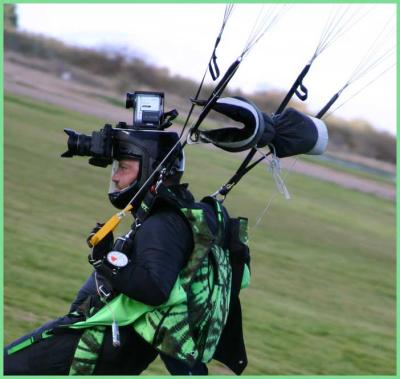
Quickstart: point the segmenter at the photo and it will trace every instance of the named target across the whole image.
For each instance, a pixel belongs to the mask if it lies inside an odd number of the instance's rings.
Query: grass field
[[[277,195],[261,223],[250,230],[252,261],[252,284],[242,295],[245,337],[249,361],[245,374],[368,375],[392,375],[396,374],[395,307],[395,206],[392,202],[290,172],[286,183],[293,199],[288,201]],[[68,127],[87,133],[104,126],[101,120],[7,93],[5,97],[5,123],[4,137],[5,151],[4,300],[4,337],[6,343],[48,320],[66,313],[75,294],[91,270],[87,260],[86,236],[97,221],[103,221],[116,212],[107,199],[109,170],[87,165],[87,158],[60,159],[60,154],[65,151],[66,139],[62,129]],[[185,176],[197,198],[215,191],[229,177],[239,162],[238,157],[196,145],[186,149],[187,165]],[[233,190],[226,202],[231,214],[249,217],[252,227],[275,190],[272,180],[264,167],[258,167]],[[166,372],[158,360],[146,373],[150,375],[162,374]],[[211,374],[228,374],[227,370],[213,362],[210,367]],[[122,233],[126,228],[127,222],[118,230]]]

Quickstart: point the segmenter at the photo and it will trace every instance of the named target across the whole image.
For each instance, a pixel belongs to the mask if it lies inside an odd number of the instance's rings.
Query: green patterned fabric
[[[239,240],[244,244],[247,246],[249,241],[248,236],[248,220],[249,219],[240,217],[239,220]],[[247,288],[250,284],[250,271],[249,266],[245,263],[242,279],[241,285],[241,289]]]
[[[123,294],[119,294],[107,304],[107,307],[103,307],[100,309],[93,315],[85,320],[77,322],[66,327],[74,329],[82,329],[94,326],[101,325],[110,326],[114,320],[114,318],[119,326],[128,326],[148,312],[154,310],[155,306],[148,305],[133,299]],[[186,294],[178,279],[173,287],[168,301],[159,307],[163,308],[167,308],[173,305],[183,303],[186,299]]]
[[[181,271],[179,279],[181,284],[187,295],[186,302],[164,309],[156,309],[148,313],[134,323],[135,330],[157,349],[168,355],[193,365],[198,359],[207,364],[212,358],[228,316],[232,273],[229,261],[229,253],[220,246],[220,241],[215,241],[208,227],[203,210],[199,209],[181,209],[191,226],[194,238],[194,249],[186,267]],[[224,233],[220,233],[221,238]]]
[[[251,276],[250,271],[250,270],[247,264],[244,264],[244,267],[242,279],[240,288],[243,289],[249,287],[250,283]]]
[[[239,238],[242,243],[246,245],[248,245],[248,219],[246,218],[240,217],[239,220]]]
[[[98,359],[99,352],[103,342],[105,331],[105,326],[97,326],[95,327],[87,328],[83,333],[77,346],[73,360],[70,369],[69,375],[92,375]]]

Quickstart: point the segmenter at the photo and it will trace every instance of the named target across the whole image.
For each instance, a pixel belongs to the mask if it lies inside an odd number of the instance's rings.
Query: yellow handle
[[[119,212],[111,217],[90,239],[88,243],[92,247],[96,246],[106,235],[115,230],[115,229],[119,224],[124,216],[128,212],[133,208],[131,204],[128,204],[128,206],[124,208],[121,212]]]

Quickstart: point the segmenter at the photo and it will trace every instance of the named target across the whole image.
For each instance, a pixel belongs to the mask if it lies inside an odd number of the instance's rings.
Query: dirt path
[[[393,185],[387,184],[372,180],[363,178],[336,170],[318,165],[298,160],[295,164],[293,171],[317,178],[335,183],[343,187],[358,190],[362,192],[368,193],[391,200],[395,200],[396,194],[396,187]],[[285,167],[289,167],[288,163],[284,162],[282,166]]]
[[[72,75],[80,76],[81,82],[69,79],[65,71],[61,71],[54,67],[39,70],[31,67],[47,67],[48,63],[37,60],[29,60],[18,55],[6,54],[4,60],[4,86],[5,92],[27,96],[61,106],[79,112],[93,115],[104,119],[104,123],[108,122],[114,124],[118,121],[131,122],[131,114],[124,109],[124,100],[123,96],[116,94],[111,79],[96,77],[84,72],[73,71]],[[396,197],[396,186],[360,177],[322,166],[298,160],[293,168],[293,171],[335,183],[346,188],[350,188],[394,201]],[[121,106],[115,106],[100,97],[105,95],[117,98],[121,97]],[[287,167],[291,164],[288,160],[284,159],[281,167]],[[182,99],[174,99],[178,104],[182,104]],[[82,84],[87,83],[96,83],[96,85]]]

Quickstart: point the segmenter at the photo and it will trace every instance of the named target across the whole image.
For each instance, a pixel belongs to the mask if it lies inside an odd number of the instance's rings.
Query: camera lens
[[[91,156],[91,143],[92,137],[76,132],[71,129],[64,129],[65,133],[69,136],[67,144],[69,149],[61,156],[64,157],[71,157],[75,155],[84,156]]]

